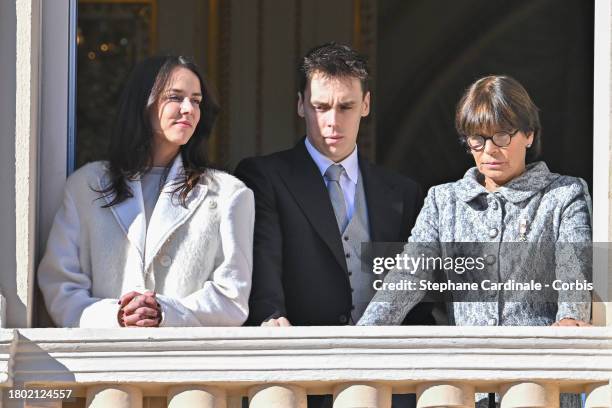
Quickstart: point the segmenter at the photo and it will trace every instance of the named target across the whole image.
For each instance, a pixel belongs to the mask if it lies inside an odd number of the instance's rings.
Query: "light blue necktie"
[[[333,207],[340,233],[343,233],[348,223],[348,219],[346,205],[342,188],[339,181],[342,174],[345,170],[342,165],[332,164],[325,172],[325,176],[329,181],[327,186],[330,199]]]

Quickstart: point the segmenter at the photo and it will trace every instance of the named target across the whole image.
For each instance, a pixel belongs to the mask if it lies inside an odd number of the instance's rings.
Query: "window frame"
[[[54,2],[41,2],[41,75],[39,116],[40,120],[37,198],[38,218],[36,228],[37,249],[36,262],[40,260],[55,213],[61,204],[64,184],[67,177],[74,170],[75,162],[76,98],[76,40],[78,0],[54,0]],[[612,62],[612,6],[608,0],[595,0],[594,47],[594,77],[593,90],[594,100],[593,131],[593,241],[602,243],[610,241],[610,159],[612,119],[612,84],[611,80]],[[594,274],[605,280],[601,282],[607,294],[612,294],[612,281],[608,267],[607,251],[601,251],[606,252],[596,259]],[[36,326],[38,320],[38,306],[29,306],[30,321]],[[612,316],[597,317],[594,312],[594,319],[603,324],[612,322]],[[611,302],[608,306],[608,315],[612,314]]]

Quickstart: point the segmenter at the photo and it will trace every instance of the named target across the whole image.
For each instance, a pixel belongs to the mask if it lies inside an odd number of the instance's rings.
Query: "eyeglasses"
[[[482,151],[485,147],[486,141],[490,139],[494,145],[498,147],[503,148],[507,147],[511,142],[512,137],[516,135],[519,131],[518,129],[510,132],[505,131],[496,133],[492,136],[485,136],[476,134],[467,136],[465,137],[465,141],[468,147],[473,151]]]

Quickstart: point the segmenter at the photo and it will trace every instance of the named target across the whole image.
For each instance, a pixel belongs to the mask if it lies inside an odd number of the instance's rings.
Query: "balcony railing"
[[[62,401],[49,399],[25,402],[19,398],[24,390],[70,390],[77,401],[64,402],[64,407],[88,406],[93,408],[162,407],[241,407],[243,397],[248,397],[250,408],[282,408],[305,407],[307,394],[334,394],[334,407],[390,407],[391,393],[416,393],[418,407],[473,407],[475,392],[500,393],[502,407],[558,407],[560,393],[586,393],[586,407],[612,408],[612,328],[490,327],[293,327],[286,328],[76,329],[0,329],[0,382],[2,386],[4,407],[62,407]]]

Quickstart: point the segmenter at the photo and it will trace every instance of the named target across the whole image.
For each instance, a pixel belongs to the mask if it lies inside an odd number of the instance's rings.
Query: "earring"
[[[526,147],[528,150],[531,146],[531,144],[527,144]]]

